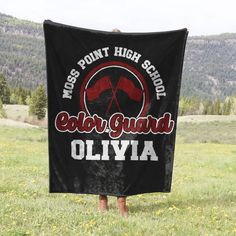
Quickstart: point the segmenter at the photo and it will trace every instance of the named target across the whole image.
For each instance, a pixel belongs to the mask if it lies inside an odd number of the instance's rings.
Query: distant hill
[[[182,95],[187,96],[196,96],[206,98],[223,97],[236,94],[236,34],[229,34],[225,34],[210,36],[193,37],[189,37],[186,48],[185,61],[183,74],[183,78]]]
[[[226,34],[210,36],[189,37],[186,48],[185,61],[183,75],[183,81],[181,91],[181,96],[196,96],[205,99],[212,99],[217,97],[222,98],[231,95],[236,94],[236,34]],[[41,83],[46,83],[46,76],[45,53],[42,25],[28,21],[19,19],[0,13],[0,72],[4,74],[7,78],[9,83],[14,86],[21,85],[28,88],[34,88]]]
[[[37,24],[29,21],[21,20],[0,13],[0,72],[4,74],[10,84],[14,86],[21,85],[28,88],[34,88],[40,83],[46,83],[46,72],[45,57],[44,38],[41,24]]]

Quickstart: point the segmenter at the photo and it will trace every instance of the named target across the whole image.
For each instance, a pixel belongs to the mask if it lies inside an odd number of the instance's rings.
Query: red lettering
[[[107,121],[102,119],[96,115],[94,115],[94,119],[96,124],[96,129],[98,133],[101,133],[105,130],[107,125]]]
[[[78,115],[77,124],[77,130],[80,132],[84,132],[83,124],[85,117],[85,113],[84,112],[80,112]]]
[[[126,130],[126,132],[135,132],[135,118],[131,118],[129,119],[124,119],[124,130]]]
[[[94,120],[90,117],[86,117],[85,121],[84,122],[84,128],[85,132],[91,132],[94,128],[95,127]]]
[[[62,132],[66,132],[66,131],[70,132],[74,132],[77,130],[78,132],[85,133],[89,133],[96,129],[96,131],[101,133],[105,131],[107,125],[107,121],[96,115],[95,115],[91,117],[89,115],[87,118],[84,112],[79,112],[77,116],[69,116],[68,112],[63,111],[57,114],[55,121],[55,126],[58,131]]]
[[[73,116],[74,117],[70,117],[67,124],[67,128],[69,132],[74,132],[76,130],[77,126],[77,118]]]
[[[67,125],[66,127],[68,120],[69,116],[68,115],[66,112],[60,112],[57,116],[55,121],[55,125],[58,130],[61,131],[66,131],[67,129]]]
[[[115,113],[110,117],[109,122],[109,127],[107,127],[107,121],[97,115],[90,116],[86,116],[85,112],[79,112],[77,116],[70,116],[67,112],[63,111],[56,116],[55,122],[55,126],[58,131],[63,132],[73,132],[77,131],[81,133],[90,133],[94,130],[98,133],[104,133],[107,128],[109,128],[109,134],[111,138],[116,139],[120,137],[123,133],[130,134],[128,133],[137,134],[146,134],[150,133],[155,134],[169,134],[173,131],[175,122],[171,118],[171,113],[166,113],[158,119],[150,115],[146,117],[135,118],[133,117],[126,117],[121,113]]]
[[[122,133],[122,126],[123,114],[119,113],[116,113],[112,115],[109,121],[109,125],[111,130],[110,134],[112,138],[118,138]]]
[[[171,114],[169,113],[165,113],[164,116],[158,119],[150,115],[146,118],[142,117],[138,118],[128,117],[124,117],[124,115],[120,113],[116,113],[111,116],[111,117],[109,121],[110,132],[109,134],[111,138],[119,138],[123,133],[144,134],[152,133],[155,134],[168,134],[172,132],[174,127],[174,122],[171,118]]]

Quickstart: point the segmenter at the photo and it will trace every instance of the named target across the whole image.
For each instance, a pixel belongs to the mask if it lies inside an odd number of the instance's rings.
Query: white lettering
[[[93,155],[93,148],[92,150],[94,143],[94,141],[92,140],[86,140],[87,152],[86,159],[89,160],[100,160],[100,154],[97,154]]]
[[[102,147],[102,153],[94,153],[94,141],[92,140],[86,140],[85,144],[84,141],[80,140],[73,140],[71,143],[71,157],[76,160],[81,160],[85,157],[86,160],[99,160],[108,161],[110,160],[109,151],[109,145],[112,147],[115,153],[114,160],[117,161],[125,161],[127,157],[125,154],[129,146],[131,149],[131,153],[130,160],[133,161],[158,161],[158,157],[153,146],[153,141],[144,141],[144,147],[139,158],[138,153],[139,140],[121,140],[120,141],[116,140],[103,140],[101,141]],[[85,155],[86,152],[86,157]]]
[[[73,159],[80,160],[84,158],[84,142],[81,140],[73,140],[71,143],[71,155]],[[79,154],[77,154],[77,146],[79,146]]]
[[[154,161],[158,161],[158,156],[157,156],[153,147],[153,141],[144,141],[144,148],[142,153],[140,157],[140,160],[145,161],[149,160],[148,159],[148,156],[150,156],[150,160]]]

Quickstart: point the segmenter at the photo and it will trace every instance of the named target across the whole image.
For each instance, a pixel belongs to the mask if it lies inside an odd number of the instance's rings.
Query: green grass
[[[48,194],[48,168],[47,129],[23,129],[0,126],[0,178],[0,235],[87,235],[179,235],[236,235],[236,161],[236,148],[235,141],[231,137],[234,133],[235,124],[227,123],[220,126],[219,133],[212,133],[217,125],[212,122],[207,124],[179,124],[174,169],[172,192],[168,194],[159,193],[145,194],[128,197],[128,202],[130,213],[129,218],[120,218],[115,205],[116,200],[113,196],[109,198],[110,209],[107,213],[101,214],[97,212],[97,196],[91,195],[61,194]],[[230,137],[226,135],[221,138],[223,126]],[[217,143],[212,139],[219,135]]]
[[[196,123],[190,122],[179,122],[177,128],[178,126],[178,135],[182,140],[183,142],[188,143],[213,143],[232,144],[236,144],[236,120],[232,121],[222,122],[212,121],[214,122],[200,122],[202,123],[194,122]],[[200,118],[202,117],[201,115]]]
[[[3,117],[12,120],[28,123],[42,127],[47,127],[47,113],[45,118],[41,120],[38,120],[36,117],[32,116],[29,115],[29,106],[27,105],[8,104],[7,104],[6,103],[3,107],[5,114],[6,117]]]

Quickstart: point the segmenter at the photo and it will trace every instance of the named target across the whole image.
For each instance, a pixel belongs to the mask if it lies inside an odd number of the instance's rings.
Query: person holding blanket
[[[126,196],[117,196],[117,207],[120,213],[123,217],[127,217],[128,215],[128,208],[126,204]],[[108,209],[108,197],[105,195],[99,195],[99,211],[102,212],[107,211]],[[112,32],[122,32],[118,29],[113,29]]]

